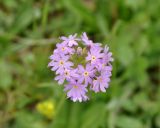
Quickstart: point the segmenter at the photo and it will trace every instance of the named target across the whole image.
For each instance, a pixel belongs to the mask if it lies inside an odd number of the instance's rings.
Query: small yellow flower
[[[39,102],[36,106],[37,111],[42,114],[48,118],[52,118],[55,114],[55,103],[53,101],[49,100],[47,101]]]

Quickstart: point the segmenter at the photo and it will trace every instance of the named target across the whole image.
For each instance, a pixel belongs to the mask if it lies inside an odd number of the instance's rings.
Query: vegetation
[[[160,38],[160,0],[0,0],[0,128],[160,128],[160,44],[159,46]],[[106,93],[90,93],[91,99],[87,102],[79,103],[75,103],[67,99],[62,87],[58,85],[53,79],[55,74],[47,67],[49,60],[49,56],[51,55],[56,43],[59,41],[59,36],[72,34],[76,33],[80,34],[83,32],[87,32],[91,39],[108,45],[113,53],[114,60],[112,80]]]

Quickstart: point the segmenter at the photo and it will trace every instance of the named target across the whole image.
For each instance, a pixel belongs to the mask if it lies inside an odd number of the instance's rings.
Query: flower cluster
[[[111,75],[112,67],[111,62],[113,61],[112,54],[107,46],[103,47],[100,43],[93,43],[93,41],[88,38],[85,32],[84,32],[80,38],[77,37],[77,34],[71,35],[68,37],[62,37],[60,38],[62,41],[56,45],[56,49],[54,50],[52,55],[50,56],[51,62],[47,65],[52,68],[50,70],[55,71],[56,75],[55,80],[59,82],[57,83],[60,85],[64,84],[64,89],[67,93],[67,97],[74,101],[78,101],[80,102],[85,101],[89,99],[87,95],[86,95],[89,89],[97,93],[98,92],[105,92],[109,85]]]

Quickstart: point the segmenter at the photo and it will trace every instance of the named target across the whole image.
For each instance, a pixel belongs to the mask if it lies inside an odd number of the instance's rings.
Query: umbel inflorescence
[[[84,32],[80,38],[77,38],[77,34],[71,35],[69,37],[65,37],[63,36],[60,38],[62,41],[56,45],[56,49],[54,50],[52,55],[50,56],[51,62],[47,65],[52,68],[51,69],[53,72],[54,70],[56,75],[55,80],[59,82],[57,83],[60,85],[64,84],[64,89],[67,93],[67,97],[74,101],[78,101],[80,102],[85,101],[89,99],[87,95],[88,90],[90,90],[96,92],[105,92],[109,85],[111,75],[112,67],[111,62],[113,61],[112,54],[107,46],[103,47],[102,48],[102,44],[98,43],[93,43],[93,41],[88,38],[85,32]]]

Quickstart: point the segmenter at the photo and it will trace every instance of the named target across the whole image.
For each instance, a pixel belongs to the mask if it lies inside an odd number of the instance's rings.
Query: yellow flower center
[[[66,50],[65,49],[65,47],[62,47],[62,51]]]
[[[72,86],[77,89],[79,87],[76,85]]]
[[[84,73],[84,76],[88,76],[89,74],[86,70]]]
[[[92,61],[96,60],[96,57],[94,56],[92,56]]]
[[[102,64],[102,67],[105,67],[105,64]]]
[[[63,65],[64,63],[65,62],[61,60],[59,63],[59,65]]]
[[[66,76],[69,76],[69,72],[67,70],[65,73]]]

